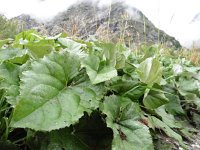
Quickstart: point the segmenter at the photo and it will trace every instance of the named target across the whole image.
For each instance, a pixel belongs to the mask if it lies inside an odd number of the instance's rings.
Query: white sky
[[[128,4],[137,8],[143,12],[157,27],[163,30],[177,39],[184,45],[187,46],[191,45],[193,42],[200,39],[200,21],[194,22],[192,23],[191,21],[196,14],[200,12],[200,0],[124,0]],[[42,0],[44,1],[36,0],[0,0],[0,12],[5,14],[9,18],[17,16],[23,13],[32,15],[37,18],[44,19],[52,18],[51,17],[56,15],[58,12],[62,12],[64,10],[72,4],[79,0]],[[103,3],[110,3],[111,0],[99,0]]]

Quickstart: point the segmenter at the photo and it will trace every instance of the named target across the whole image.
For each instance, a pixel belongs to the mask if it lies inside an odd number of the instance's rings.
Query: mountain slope
[[[83,1],[72,6],[65,11],[57,15],[54,19],[47,23],[43,25],[35,25],[34,23],[32,27],[27,26],[29,29],[34,27],[43,33],[46,33],[50,35],[55,35],[61,32],[65,32],[72,36],[77,36],[77,37],[85,39],[92,35],[99,39],[107,41],[120,42],[124,42],[128,45],[132,47],[136,47],[144,43],[156,43],[160,42],[169,46],[180,47],[180,43],[172,37],[168,35],[164,32],[156,28],[140,11],[135,8],[131,8],[128,6],[119,2],[114,3],[110,5],[104,6],[99,6],[99,2],[87,1]]]

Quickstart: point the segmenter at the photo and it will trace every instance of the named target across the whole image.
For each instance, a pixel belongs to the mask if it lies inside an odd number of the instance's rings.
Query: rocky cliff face
[[[86,1],[88,2],[82,2],[72,6],[67,10],[59,14],[51,21],[43,25],[36,22],[32,20],[30,24],[30,19],[26,17],[24,21],[28,24],[25,26],[29,29],[34,28],[43,34],[55,35],[61,32],[65,32],[72,36],[76,36],[85,39],[92,35],[99,39],[107,41],[119,42],[123,42],[132,47],[136,47],[141,44],[146,43],[155,43],[160,42],[169,46],[180,47],[179,42],[172,37],[161,31],[154,26],[140,11],[135,8],[131,8],[126,5],[119,2],[114,3],[108,6],[103,6],[99,7],[99,2]]]

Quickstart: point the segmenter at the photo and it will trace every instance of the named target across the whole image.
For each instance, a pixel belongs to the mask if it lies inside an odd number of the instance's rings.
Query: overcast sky
[[[191,22],[194,16],[198,13],[200,13],[200,0],[124,0],[128,4],[137,8],[143,12],[157,27],[163,30],[177,39],[185,46],[191,45],[192,42],[200,39],[200,21],[195,22]],[[0,0],[0,12],[5,14],[9,18],[19,15],[23,13],[32,15],[43,20],[50,18],[54,16],[59,12],[61,12],[74,3],[75,3],[79,0]],[[111,0],[99,0],[103,3],[107,3],[109,4]]]

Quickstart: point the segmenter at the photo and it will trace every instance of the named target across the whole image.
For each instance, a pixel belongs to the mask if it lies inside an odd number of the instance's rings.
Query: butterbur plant
[[[0,121],[0,147],[16,149],[40,149],[93,150],[152,150],[156,147],[155,142],[158,129],[174,140],[178,142],[180,147],[187,148],[181,136],[188,136],[186,132],[181,132],[183,128],[190,130],[182,124],[182,120],[188,121],[189,124],[188,118],[194,121],[195,117],[187,116],[189,112],[195,109],[196,115],[199,115],[199,107],[200,101],[199,86],[200,80],[198,77],[200,69],[186,62],[174,58],[160,57],[159,54],[153,55],[148,55],[141,53],[137,55],[126,47],[122,45],[116,45],[97,41],[89,42],[72,40],[66,37],[61,34],[55,37],[44,37],[31,30],[19,34],[6,49],[2,47],[0,51],[0,113],[2,118]],[[175,61],[178,65],[182,65],[183,71],[178,73],[174,69]],[[197,127],[197,123],[192,125]],[[187,83],[190,87],[185,86]]]

